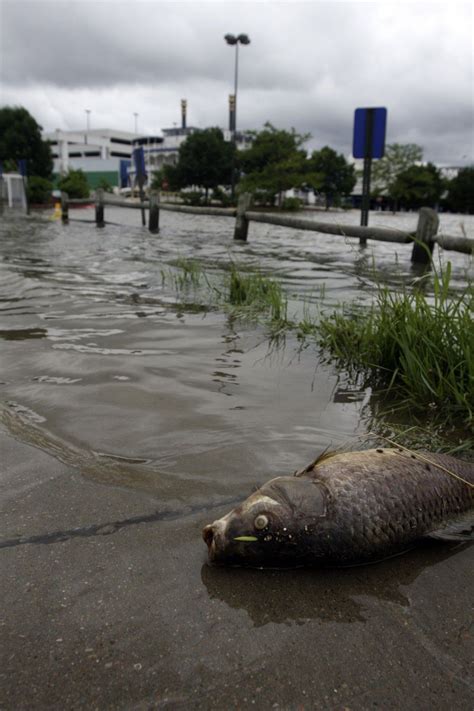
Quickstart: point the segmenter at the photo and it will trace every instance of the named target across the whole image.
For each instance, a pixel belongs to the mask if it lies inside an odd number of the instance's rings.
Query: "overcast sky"
[[[473,129],[473,12],[471,3],[446,2],[302,2],[298,0],[191,2],[149,0],[0,0],[1,105],[24,105],[45,129],[84,129],[89,108],[91,127],[134,131],[134,112],[138,112],[138,132],[151,134],[180,123],[180,99],[188,100],[188,126],[228,126],[228,96],[233,90],[235,49],[224,42],[224,33],[248,33],[252,43],[239,49],[238,128],[259,130],[265,121],[312,134],[309,149],[329,145],[348,156],[351,151],[354,108],[366,106],[386,106],[388,110],[387,142],[418,143],[423,147],[425,159],[441,164],[461,165],[474,162]]]

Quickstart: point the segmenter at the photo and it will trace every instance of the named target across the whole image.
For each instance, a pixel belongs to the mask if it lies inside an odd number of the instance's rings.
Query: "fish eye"
[[[254,527],[258,530],[262,530],[268,526],[269,521],[267,516],[263,514],[259,514],[255,519],[254,523]]]

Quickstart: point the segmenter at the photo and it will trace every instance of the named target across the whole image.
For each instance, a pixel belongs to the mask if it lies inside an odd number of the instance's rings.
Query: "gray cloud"
[[[189,122],[196,125],[227,125],[227,97],[233,88],[234,50],[226,45],[222,36],[228,32],[248,32],[252,43],[240,50],[238,121],[241,128],[259,128],[267,119],[280,127],[291,127],[313,134],[310,148],[328,144],[345,153],[350,153],[353,113],[356,106],[388,106],[388,142],[417,142],[425,148],[425,157],[441,163],[473,162],[473,73],[471,47],[472,10],[470,4],[355,2],[186,2],[136,1],[0,0],[1,65],[3,86],[1,104],[24,104],[47,130],[84,126],[84,108],[91,108],[92,125],[133,130],[133,112],[138,111],[140,131],[154,132],[179,120],[179,99],[188,98]]]

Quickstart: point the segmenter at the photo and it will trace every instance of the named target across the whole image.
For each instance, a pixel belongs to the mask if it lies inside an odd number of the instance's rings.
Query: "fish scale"
[[[408,453],[400,449],[386,448],[336,454],[325,454],[313,464],[291,477],[278,477],[269,481],[232,512],[204,529],[203,536],[208,545],[210,561],[223,564],[277,567],[299,565],[347,565],[381,559],[404,551],[426,536],[464,540],[466,526],[471,525],[474,502],[474,465],[445,455],[422,452]]]
[[[461,469],[466,477],[474,467],[463,463],[460,468],[458,461],[451,457],[421,453],[432,461],[434,465],[429,465],[423,460],[396,450],[385,449],[335,455],[324,460],[305,475],[326,486],[329,493],[327,521],[326,528],[333,532],[336,544],[330,554],[340,562],[359,556],[388,555],[443,524],[446,516],[452,516],[470,509],[473,501],[472,489],[435,466],[438,463],[454,471]]]

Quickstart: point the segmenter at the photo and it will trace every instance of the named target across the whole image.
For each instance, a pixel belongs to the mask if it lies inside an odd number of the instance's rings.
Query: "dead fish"
[[[465,540],[471,537],[474,520],[474,465],[447,455],[404,451],[396,447],[334,454],[324,454],[309,466],[292,476],[283,476],[272,479],[226,516],[205,527],[202,534],[208,548],[209,561],[216,564],[258,567],[286,567],[326,565],[343,566],[371,562],[393,556],[411,548],[417,542],[427,537],[455,540]]]

